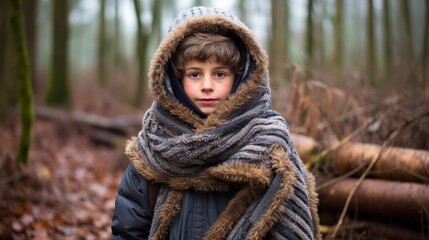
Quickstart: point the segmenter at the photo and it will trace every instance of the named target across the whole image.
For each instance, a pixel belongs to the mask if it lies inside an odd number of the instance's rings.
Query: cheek
[[[183,87],[185,92],[188,96],[188,97],[192,99],[196,94],[197,90],[197,88],[195,84],[190,84],[189,82],[185,81],[183,83]]]
[[[219,95],[222,99],[226,99],[230,94],[232,87],[232,83],[228,83],[230,84],[227,84],[219,86],[218,90],[219,94]]]

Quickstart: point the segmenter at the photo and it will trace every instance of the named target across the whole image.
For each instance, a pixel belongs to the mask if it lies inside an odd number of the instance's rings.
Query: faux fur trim
[[[210,191],[223,192],[229,191],[233,182],[236,186],[243,185],[251,186],[253,188],[263,188],[269,185],[271,178],[271,172],[266,166],[257,166],[247,163],[238,162],[225,164],[210,168],[196,176],[188,177],[179,177],[171,178],[151,168],[147,161],[139,151],[138,146],[137,138],[135,137],[128,141],[125,149],[125,153],[128,157],[138,173],[145,177],[149,181],[166,184],[173,189],[180,190],[184,190],[193,189],[197,191],[202,191],[206,192]]]
[[[173,190],[169,192],[167,198],[160,211],[159,218],[160,223],[158,228],[156,230],[151,239],[167,239],[170,229],[171,225],[173,222],[175,217],[180,211],[182,207],[182,203],[183,197],[184,196],[183,192]]]
[[[225,239],[229,233],[230,233],[234,226],[245,212],[248,207],[257,199],[261,197],[264,191],[254,191],[250,188],[246,188],[239,191],[236,195],[228,204],[226,208],[220,215],[213,225],[210,228],[203,239],[206,240],[218,240]]]
[[[282,180],[279,191],[275,194],[269,207],[258,222],[254,226],[247,235],[247,239],[262,239],[266,234],[274,225],[281,218],[281,214],[286,211],[285,201],[290,198],[293,193],[294,187],[293,187],[297,180],[296,172],[297,170],[292,162],[289,157],[280,146],[276,145],[277,146],[273,146],[271,154],[272,159],[273,169],[275,169],[276,173],[282,175]]]
[[[240,162],[235,162],[231,163],[225,163],[207,170],[210,175],[218,179],[231,183],[235,183],[239,184],[248,185],[252,188],[259,189],[267,187],[271,183],[272,175],[270,169],[264,166],[255,166],[255,164],[246,163]]]
[[[154,55],[151,62],[149,72],[149,88],[156,101],[163,107],[182,120],[188,123],[200,132],[204,132],[225,122],[227,117],[234,109],[238,108],[250,99],[254,97],[257,92],[258,88],[262,86],[264,81],[268,81],[268,58],[251,31],[246,27],[223,16],[217,15],[208,15],[188,20],[178,26],[164,38]],[[236,92],[227,100],[223,102],[215,112],[205,119],[200,118],[189,109],[175,99],[170,98],[167,94],[164,86],[166,67],[169,60],[180,42],[187,36],[196,32],[228,33],[233,32],[243,41],[256,64],[256,68],[250,76],[245,86],[239,87]]]
[[[310,208],[313,224],[313,235],[315,240],[321,240],[322,236],[320,232],[320,225],[318,211],[318,205],[319,201],[317,192],[315,190],[315,178],[311,172],[307,172],[307,185],[310,204]]]

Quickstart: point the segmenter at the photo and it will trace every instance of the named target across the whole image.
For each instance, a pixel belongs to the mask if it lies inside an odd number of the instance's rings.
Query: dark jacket
[[[137,173],[132,163],[127,167],[120,184],[115,204],[115,210],[112,223],[112,229],[113,239],[147,239],[148,237],[153,216],[149,208],[149,195],[148,190],[149,182]],[[188,191],[185,195],[181,213],[175,219],[170,230],[169,239],[201,239],[211,224],[217,219],[219,214],[223,211],[226,205],[234,195],[235,191],[228,193],[202,192]],[[185,228],[184,222],[192,228]]]

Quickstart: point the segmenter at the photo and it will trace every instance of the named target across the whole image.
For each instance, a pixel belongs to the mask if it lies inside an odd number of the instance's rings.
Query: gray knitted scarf
[[[156,173],[156,177],[147,173],[146,177],[150,180],[166,183],[166,187],[160,191],[154,217],[151,236],[158,240],[166,237],[166,233],[157,233],[157,229],[169,224],[172,217],[168,221],[160,217],[163,206],[173,191],[180,196],[186,189],[191,188],[200,191],[227,191],[231,189],[231,185],[243,184],[245,190],[241,193],[252,195],[251,201],[237,201],[245,207],[240,218],[231,220],[231,225],[235,227],[224,233],[220,239],[255,239],[250,236],[251,231],[261,233],[255,230],[258,223],[266,226],[264,231],[270,232],[271,236],[285,236],[289,239],[314,239],[312,214],[308,207],[310,203],[306,187],[306,175],[302,165],[291,140],[286,123],[280,115],[271,109],[269,88],[261,88],[259,95],[246,105],[248,110],[239,114],[219,126],[202,133],[195,133],[190,126],[168,112],[155,102],[145,115],[143,121],[143,128],[140,132],[137,139],[139,151],[142,156],[145,167]],[[223,179],[210,171],[220,166],[233,165],[238,163],[243,163],[256,168],[269,169],[253,179],[225,177]],[[282,210],[275,211],[275,218],[270,221],[262,220],[267,214],[268,209],[276,209],[272,206],[275,198],[280,198],[281,202],[277,208]],[[178,186],[181,179],[203,179],[207,182],[196,180],[194,185]],[[273,159],[273,149],[279,149],[282,154],[276,163]],[[286,160],[290,162],[286,171],[282,171],[281,163]],[[293,186],[284,179],[290,177],[294,182]],[[289,187],[288,191],[281,189]],[[206,238],[213,239],[214,235]],[[282,192],[284,196],[278,195]]]
[[[285,149],[289,149],[290,139],[288,135],[286,123],[279,114],[269,109],[270,105],[269,94],[262,94],[259,99],[256,106],[244,114],[232,119],[227,123],[201,134],[195,134],[191,128],[164,110],[155,103],[145,115],[143,121],[143,128],[139,135],[140,148],[151,165],[158,171],[171,177],[194,176],[211,166],[224,162],[241,161],[269,165],[268,155],[269,149],[274,143],[281,144]]]

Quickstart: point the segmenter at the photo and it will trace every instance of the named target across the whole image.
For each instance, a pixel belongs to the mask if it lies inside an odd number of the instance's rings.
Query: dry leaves
[[[0,239],[111,239],[110,223],[118,184],[123,171],[119,169],[113,170],[111,161],[116,161],[112,158],[118,155],[114,150],[93,146],[81,132],[74,126],[70,126],[65,123],[58,123],[36,120],[33,135],[34,136],[30,164],[21,171],[4,172],[5,167],[1,169],[0,194]],[[1,166],[10,166],[11,158],[5,156],[13,156],[15,144],[2,143],[5,147],[0,154]],[[2,139],[13,139],[19,130],[12,123],[7,126],[2,126]],[[18,177],[6,177],[12,174]]]

